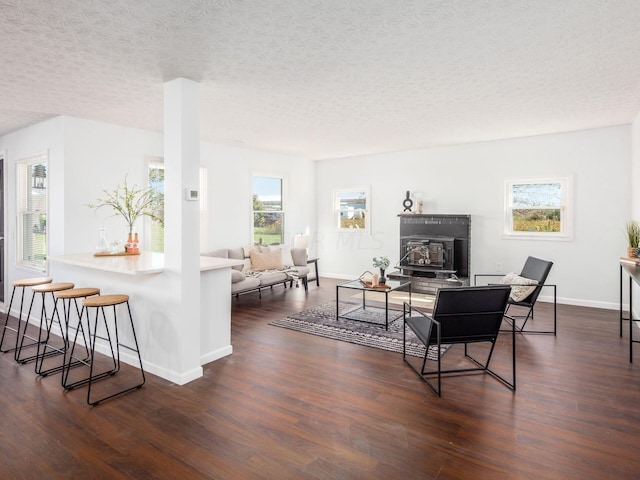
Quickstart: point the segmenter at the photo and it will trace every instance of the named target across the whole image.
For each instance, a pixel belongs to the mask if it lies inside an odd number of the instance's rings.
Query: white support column
[[[164,84],[164,145],[165,179],[165,265],[170,274],[178,276],[171,284],[179,287],[177,311],[180,313],[172,320],[172,330],[175,334],[176,355],[180,360],[180,370],[185,377],[196,378],[202,375],[202,368],[200,364],[200,321],[199,202],[186,200],[185,189],[199,187],[200,147],[200,87],[198,83],[184,78],[178,78]]]

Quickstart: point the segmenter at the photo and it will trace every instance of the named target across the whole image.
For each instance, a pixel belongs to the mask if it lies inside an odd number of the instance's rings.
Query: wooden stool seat
[[[55,291],[55,297],[62,299],[70,299],[86,297],[100,294],[100,288],[86,287],[84,288],[75,288]]]
[[[46,284],[40,284],[32,286],[32,291],[38,293],[42,293],[57,292],[57,291],[73,289],[75,284],[71,283],[48,283]]]
[[[84,307],[97,307],[114,306],[123,303],[128,302],[130,296],[123,294],[110,294],[108,295],[104,295],[97,297],[86,298],[83,302]]]
[[[29,287],[53,282],[51,277],[39,277],[37,278],[20,279],[12,282],[13,287]]]

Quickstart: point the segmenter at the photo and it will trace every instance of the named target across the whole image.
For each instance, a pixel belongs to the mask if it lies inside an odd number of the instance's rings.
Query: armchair
[[[557,290],[555,284],[549,284],[545,283],[554,263],[529,256],[519,276],[514,275],[506,276],[499,274],[474,274],[474,285],[478,285],[478,279],[482,277],[502,277],[500,283],[510,285],[515,288],[510,296],[507,309],[508,320],[516,323],[518,318],[522,320],[521,325],[515,325],[516,331],[521,333],[544,334],[552,334],[555,336],[557,332]],[[534,306],[543,287],[551,288],[553,291],[553,326],[552,330],[536,330],[532,329],[524,330],[527,322],[534,319]],[[523,295],[518,296],[514,290],[521,288],[524,284],[529,284],[529,290]],[[515,306],[524,309],[524,314],[514,315],[511,312],[511,308]]]
[[[483,286],[481,287],[466,287],[444,288],[438,290],[432,314],[428,315],[406,303],[403,308],[403,359],[427,384],[440,397],[442,374],[482,371],[489,374],[514,391],[516,386],[515,328],[512,323],[512,381],[510,382],[489,368],[490,363],[505,311],[510,291],[510,286]],[[441,346],[449,344],[464,344],[464,356],[474,365],[471,367],[442,370],[441,358],[442,354]],[[407,327],[413,331],[420,341],[427,348],[420,368],[414,367],[415,360],[409,361],[406,354],[406,341]],[[468,353],[467,344],[481,342],[489,343],[490,347],[484,363],[477,360]],[[427,361],[431,345],[437,347],[437,356],[435,369],[427,369]],[[438,379],[435,385],[430,381],[434,376]]]

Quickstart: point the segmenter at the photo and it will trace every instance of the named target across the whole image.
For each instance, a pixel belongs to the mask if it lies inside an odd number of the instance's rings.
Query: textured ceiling
[[[163,82],[182,76],[201,83],[202,135],[206,140],[316,158],[340,157],[549,133],[629,123],[640,110],[640,1],[634,0],[104,0],[0,0],[0,135],[60,114],[158,131],[163,129]]]

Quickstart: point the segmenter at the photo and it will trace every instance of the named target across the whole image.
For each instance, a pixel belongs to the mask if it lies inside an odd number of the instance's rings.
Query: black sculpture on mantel
[[[406,191],[406,198],[403,202],[404,209],[403,212],[410,212],[412,211],[411,208],[413,206],[413,202],[410,197],[410,191]]]

